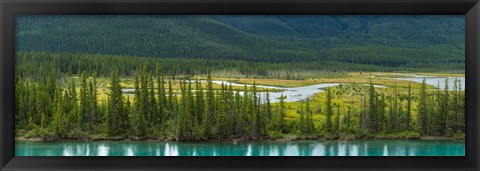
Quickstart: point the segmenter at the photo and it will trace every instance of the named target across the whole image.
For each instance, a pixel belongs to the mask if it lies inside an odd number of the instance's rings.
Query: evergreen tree
[[[448,130],[448,121],[447,121],[449,113],[450,113],[449,103],[448,103],[450,98],[449,95],[449,85],[448,78],[445,79],[445,84],[443,96],[441,99],[437,99],[440,101],[441,100],[440,114],[440,118],[441,134],[443,135],[447,134]]]
[[[93,79],[93,82],[90,83],[90,90],[91,108],[90,110],[91,114],[91,123],[92,125],[99,121],[98,111],[97,86],[97,73],[95,70],[92,75]]]
[[[146,125],[145,123],[145,119],[143,113],[143,109],[146,109],[142,106],[146,105],[142,102],[142,93],[140,89],[140,83],[137,75],[135,75],[134,78],[134,85],[135,89],[134,92],[135,96],[134,100],[135,106],[135,110],[133,113],[134,117],[133,117],[135,122],[134,129],[133,129],[136,136],[140,136],[144,134]]]
[[[377,112],[376,110],[377,116],[377,122],[376,127],[377,125],[377,131],[385,131],[387,127],[386,122],[386,111],[385,106],[386,108],[385,95],[383,94],[379,95],[377,95],[376,102]],[[399,121],[395,121],[398,122],[395,124],[398,124]]]
[[[284,133],[286,132],[285,123],[285,99],[286,97],[281,94],[280,99],[280,110],[278,118],[279,117],[278,121],[279,119],[279,128],[283,134]]]
[[[94,113],[95,107],[93,107],[94,103],[94,100],[97,100],[93,98],[93,93],[95,90],[93,89],[93,85],[92,81],[89,81],[88,85],[87,104],[87,111],[88,111],[86,116],[87,122],[87,127],[88,131],[92,131],[93,129],[93,125]]]
[[[325,131],[327,134],[331,134],[333,131],[333,127],[331,117],[332,119],[333,114],[332,97],[331,91],[329,87],[327,90],[326,100],[325,107],[326,105],[325,112],[326,116]]]
[[[62,136],[65,129],[64,130],[63,115],[63,104],[61,91],[56,90],[58,91],[57,92],[55,96],[56,102],[56,108],[53,117],[52,125],[54,129],[54,134],[55,132],[56,136]]]
[[[369,122],[368,125],[368,129],[369,133],[376,133],[378,129],[377,128],[378,124],[377,115],[376,110],[377,112],[376,101],[377,95],[375,91],[375,89],[373,85],[372,80],[370,80],[368,102],[368,110],[369,114],[368,117]]]
[[[153,76],[149,76],[148,84],[149,90],[149,101],[148,99],[149,105],[149,114],[150,118],[148,118],[150,124],[148,125],[153,126],[154,126],[158,124],[158,109],[157,105],[158,105],[156,98],[155,91],[154,92],[155,88],[154,85]]]
[[[250,127],[251,131],[250,129],[251,136],[256,137],[259,135],[258,128],[259,123],[258,125],[259,120],[258,115],[258,109],[259,111],[257,104],[258,100],[255,80],[251,89],[251,95],[252,101],[250,104],[250,120],[251,118]]]
[[[210,127],[213,123],[212,121],[214,118],[215,117],[214,112],[216,107],[215,106],[215,100],[213,86],[212,79],[210,73],[209,73],[207,77],[207,87],[206,106],[206,110],[204,114],[203,121],[203,136],[206,137],[211,137],[212,135],[212,131]]]
[[[170,118],[172,116],[175,111],[174,106],[174,100],[177,100],[174,98],[173,89],[172,81],[170,78],[168,81],[168,87],[169,85],[168,92],[168,103],[167,107],[168,111],[168,116],[165,118]]]
[[[422,82],[421,88],[420,91],[420,95],[417,110],[418,108],[417,121],[419,130],[422,135],[427,135],[427,99],[426,88],[425,77]]]
[[[338,135],[340,127],[340,105],[338,104],[334,104],[334,106],[335,106],[337,110],[336,111],[336,115],[334,121],[334,130],[335,134],[337,134]]]
[[[185,81],[181,81],[180,84],[181,92],[181,96],[182,96],[180,100],[179,113],[177,116],[176,136],[176,140],[178,141],[189,140],[192,138],[191,133],[190,125],[189,110],[190,105],[189,102],[189,97],[186,86],[187,86]]]
[[[140,95],[139,97],[141,106],[138,107],[142,108],[139,110],[140,114],[142,114],[144,119],[150,119],[150,114],[149,109],[151,105],[149,102],[148,85],[148,77],[147,68],[145,64],[142,68],[141,66],[140,79]],[[145,123],[149,125],[149,122],[145,122]]]
[[[111,79],[110,88],[110,92],[108,96],[109,101],[108,104],[109,104],[107,122],[109,123],[108,126],[107,133],[114,135],[121,134],[125,133],[128,128],[126,123],[128,118],[126,118],[124,107],[124,102],[122,93],[122,89],[120,83],[119,73],[117,69],[114,69],[110,77]]]
[[[268,122],[271,122],[272,120],[272,112],[270,98],[269,92],[267,90],[266,95],[266,111],[268,118]]]
[[[130,125],[130,131],[127,132],[130,134],[136,135],[138,136],[137,130],[135,114],[131,114],[136,112],[134,111],[132,111],[132,106],[129,95],[127,96],[125,108],[125,112],[128,118],[128,125]]]
[[[220,91],[219,92],[217,95],[216,102],[215,101],[216,106],[216,110],[214,112],[215,118],[214,116],[215,122],[215,134],[219,137],[224,137],[226,133],[226,120],[225,107],[226,109],[225,102],[225,87],[223,82],[222,82]]]
[[[407,123],[405,123],[407,130],[410,130],[412,128],[411,119],[411,106],[412,102],[411,93],[411,85],[409,82],[408,88],[407,105],[407,112],[405,122]]]
[[[160,66],[157,62],[156,69],[156,75],[157,87],[158,95],[157,114],[155,121],[157,123],[163,123],[165,118],[165,113],[167,100],[166,99],[165,90],[165,86],[164,77],[162,73],[161,72]]]
[[[195,94],[196,101],[195,99],[196,103],[195,115],[196,125],[198,125],[198,127],[202,126],[204,113],[205,113],[205,102],[204,97],[203,88],[200,81],[199,81],[197,77],[195,84],[196,84],[196,96]],[[203,127],[202,128],[203,130]]]
[[[306,134],[307,133],[306,128],[305,117],[305,113],[304,109],[303,102],[300,104],[300,108],[296,111],[298,112],[296,113],[300,115],[299,120],[298,128],[297,128],[300,133],[302,134]]]
[[[454,121],[453,131],[456,133],[465,131],[465,115],[464,117],[465,104],[464,100],[465,98],[460,87],[461,87],[460,80],[457,78],[454,79],[453,92],[453,100],[451,105],[454,107],[452,107],[453,113],[453,123]]]
[[[76,113],[80,112],[78,110],[78,100],[77,93],[76,89],[75,82],[72,80],[69,87],[68,94],[70,95],[68,99],[69,103],[68,107],[65,111],[69,111],[67,119],[69,121],[68,124],[68,130],[72,130],[77,128],[78,127],[77,120],[78,114]]]
[[[241,98],[240,91],[236,91],[235,94],[234,98],[235,100],[235,110],[234,115],[235,113],[234,120],[234,132],[236,136],[240,136],[242,132],[243,128],[242,119],[242,103]]]
[[[83,118],[89,115],[89,110],[90,108],[88,102],[88,96],[87,78],[85,70],[81,75],[80,94],[80,101],[79,112],[76,118],[77,118],[77,129],[81,129],[84,128],[84,123],[86,119]]]
[[[241,119],[238,121],[240,122],[239,124],[241,129],[240,131],[243,136],[247,135],[250,130],[250,128],[248,124],[249,123],[250,115],[250,104],[251,102],[250,93],[247,87],[246,83],[244,83],[244,91],[241,110]]]

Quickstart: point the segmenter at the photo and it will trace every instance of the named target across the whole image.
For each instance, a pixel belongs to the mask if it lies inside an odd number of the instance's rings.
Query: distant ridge
[[[464,16],[23,16],[17,18],[17,50],[62,53],[80,53],[137,56],[160,58],[194,58],[217,59],[233,59],[249,61],[276,62],[317,61],[335,61],[349,63],[393,67],[407,67],[414,68],[421,65],[423,67],[442,63],[455,64],[462,67],[464,63]]]

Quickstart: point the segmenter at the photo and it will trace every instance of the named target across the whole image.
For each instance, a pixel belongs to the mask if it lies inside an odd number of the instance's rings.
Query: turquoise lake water
[[[344,141],[318,141],[310,140],[308,141],[268,142],[210,142],[194,143],[172,142],[141,142],[119,141],[104,141],[86,142],[74,141],[42,142],[16,141],[16,156],[465,156],[465,143],[461,140],[366,140]]]

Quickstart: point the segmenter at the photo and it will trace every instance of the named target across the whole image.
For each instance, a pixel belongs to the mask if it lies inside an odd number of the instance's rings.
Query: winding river
[[[257,87],[262,88],[281,90],[283,91],[278,92],[269,92],[269,98],[271,102],[278,102],[282,95],[286,97],[284,102],[293,102],[297,101],[304,100],[308,97],[310,97],[317,93],[326,91],[324,89],[328,87],[338,86],[340,83],[320,83],[322,84],[308,85],[310,86],[288,87],[289,88],[284,87],[263,85],[257,85]],[[440,84],[439,88],[443,90],[445,86],[445,79],[448,78],[449,90],[453,90],[454,86],[454,81],[456,78],[459,82],[459,85],[458,85],[461,90],[465,90],[465,77],[455,77],[433,76],[423,76],[412,74],[395,74],[400,77],[380,77],[383,79],[391,79],[409,81],[421,83],[425,77],[426,84],[436,87]],[[235,86],[244,86],[244,84],[234,83],[236,82],[214,80],[213,83],[218,84],[225,84]],[[130,88],[126,88],[121,90],[125,93],[131,93],[135,90]],[[262,100],[266,97],[266,92],[260,92],[259,95]],[[374,87],[379,88],[386,88],[386,86],[380,85],[374,85]],[[253,85],[247,84],[248,88]],[[243,95],[242,90],[239,94]],[[367,87],[369,85],[363,84]],[[206,80],[202,80],[203,83]],[[349,84],[347,83],[341,83],[343,84]]]
[[[443,90],[445,89],[445,81],[447,77],[448,79],[448,89],[450,90],[454,90],[454,83],[456,78],[457,80],[457,85],[461,90],[465,90],[465,77],[454,77],[434,76],[422,76],[414,74],[397,74],[395,75],[404,76],[408,76],[403,78],[401,77],[397,78],[393,78],[391,79],[410,81],[419,83],[423,83],[423,79],[425,79],[426,84],[431,85],[440,89]]]

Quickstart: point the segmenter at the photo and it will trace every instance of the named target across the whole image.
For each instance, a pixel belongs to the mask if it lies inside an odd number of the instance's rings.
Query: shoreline
[[[74,139],[64,138],[53,140],[46,141],[45,139],[41,138],[33,138],[15,137],[15,141],[41,142],[49,142],[66,141],[89,142],[102,141],[125,142],[172,142],[195,143],[201,143],[224,142],[231,142],[235,143],[242,142],[285,142],[306,141],[310,140],[327,141],[335,141],[344,142],[362,140],[407,140],[405,141],[414,140],[420,140],[424,141],[437,140],[465,140],[465,137],[458,137],[436,136],[422,136],[424,137],[410,138],[398,138],[380,137],[376,137],[354,138],[353,139],[343,138],[330,139],[319,137],[301,137],[285,138],[273,139],[269,138],[265,139],[253,138],[236,138],[214,139],[193,140],[187,141],[176,141],[175,139],[171,138],[156,139],[150,138],[141,139],[121,138],[112,138],[90,139]]]

